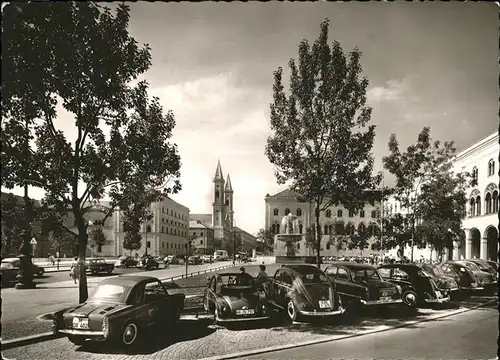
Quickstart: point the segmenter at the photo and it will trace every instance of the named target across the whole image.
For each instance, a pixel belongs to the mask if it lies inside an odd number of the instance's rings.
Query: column
[[[480,259],[487,260],[487,243],[488,239],[486,238],[481,238],[480,245]]]
[[[471,259],[472,257],[472,232],[469,230],[464,230],[466,238],[465,254],[465,258],[467,259]]]
[[[459,241],[453,241],[453,255],[452,259],[455,260],[460,260],[460,254],[459,245],[460,245]]]

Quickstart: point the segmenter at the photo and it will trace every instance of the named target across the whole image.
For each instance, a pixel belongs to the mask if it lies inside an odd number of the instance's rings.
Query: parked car
[[[116,341],[125,346],[130,346],[136,343],[141,332],[147,326],[160,323],[172,324],[178,321],[184,306],[185,294],[169,294],[163,285],[157,278],[144,276],[121,276],[107,279],[101,282],[86,302],[73,307],[56,312],[53,321],[53,332],[66,334],[69,340],[76,345],[82,345],[88,340],[107,340]]]
[[[127,268],[132,267],[136,267],[138,263],[138,260],[137,260],[131,256],[124,255],[120,257],[119,258],[115,263],[114,266],[117,268],[122,267]]]
[[[490,271],[490,269],[483,270],[475,263],[469,260],[465,260],[456,262],[466,267],[473,272],[473,273],[479,280],[483,285],[485,291],[489,294],[494,294],[497,290],[497,276]]]
[[[173,255],[167,255],[164,259],[165,264],[170,264],[174,265],[179,264],[179,260]]]
[[[191,265],[201,265],[203,261],[202,261],[201,257],[197,255],[192,255],[194,256],[189,256],[188,260],[188,264]]]
[[[376,306],[403,305],[402,294],[402,289],[399,285],[383,280],[376,268],[368,264],[361,264],[353,262],[344,262],[340,263],[335,263],[326,268],[325,272],[329,279],[336,284],[336,288],[347,310],[354,312],[361,307],[367,306],[371,307]]]
[[[159,263],[152,255],[145,255],[140,258],[140,259],[137,265],[135,266],[138,268],[144,268],[147,270],[152,270],[159,269],[160,264]],[[146,269],[146,264],[148,264],[147,268]]]
[[[301,318],[307,317],[323,317],[340,315],[344,313],[344,309],[340,297],[335,288],[323,272],[315,266],[309,265],[298,264],[296,265],[284,265],[278,269],[268,285],[265,287],[270,305],[279,310],[284,311],[288,319],[292,321],[296,321]]]
[[[475,264],[467,262],[461,261],[447,261],[437,264],[445,273],[455,277],[458,281],[460,288],[463,290],[471,292],[476,292],[485,290],[485,282],[493,281],[492,276],[488,273],[482,272]]]
[[[237,273],[219,273],[208,278],[207,287],[204,292],[203,305],[206,312],[214,314],[215,320],[219,323],[269,319],[270,312],[266,298],[265,293],[258,291],[255,281],[252,276],[246,273],[241,274]]]
[[[449,290],[445,288],[439,288],[432,275],[426,271],[418,264],[411,263],[409,264],[386,264],[379,267],[378,271],[384,280],[389,281],[402,287],[402,299],[405,304],[411,307],[417,307],[426,303],[441,303],[450,301],[450,297]]]
[[[453,277],[445,274],[441,268],[435,264],[429,264],[425,263],[420,265],[424,271],[433,276],[434,280],[436,283],[439,289],[444,289],[448,290],[452,299],[457,294],[461,293],[459,284],[457,280]]]
[[[211,255],[202,255],[201,258],[203,262],[208,263],[212,263],[213,261],[213,256]]]
[[[480,259],[474,259],[470,260],[467,260],[477,265],[481,271],[487,272],[490,273],[498,282],[498,266],[499,265],[494,262]]]
[[[20,258],[5,258],[1,260],[0,270],[2,277],[2,286],[6,286],[16,281],[16,277],[20,270]],[[42,278],[45,272],[43,267],[33,264],[32,265],[32,269],[34,277]]]
[[[109,264],[102,258],[90,258],[86,260],[86,271],[91,273],[92,274],[97,274],[102,273],[111,274],[114,269],[114,265],[113,264]]]

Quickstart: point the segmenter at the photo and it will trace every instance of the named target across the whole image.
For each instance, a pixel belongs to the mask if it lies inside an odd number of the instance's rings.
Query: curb
[[[496,301],[495,299],[469,308],[458,309],[450,313],[437,315],[424,319],[412,321],[403,324],[382,328],[363,331],[355,334],[332,336],[328,338],[306,341],[303,342],[285,345],[277,345],[265,348],[257,349],[223,355],[219,355],[198,359],[199,360],[219,360],[232,359],[256,355],[271,352],[290,349],[336,341],[367,335],[384,332],[395,329],[402,328],[412,325],[425,322],[456,315],[477,309]]]

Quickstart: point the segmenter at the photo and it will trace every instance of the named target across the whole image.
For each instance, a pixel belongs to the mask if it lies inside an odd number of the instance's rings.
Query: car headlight
[[[109,337],[109,320],[107,316],[104,316],[102,322],[102,329],[104,337],[107,338]]]

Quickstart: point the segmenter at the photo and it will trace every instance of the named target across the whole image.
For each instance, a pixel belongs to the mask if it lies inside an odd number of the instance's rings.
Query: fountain
[[[310,262],[310,256],[304,256],[298,255],[297,243],[304,239],[305,235],[300,232],[300,227],[298,218],[290,213],[282,217],[280,230],[284,231],[275,235],[275,254],[277,263],[304,262]]]

